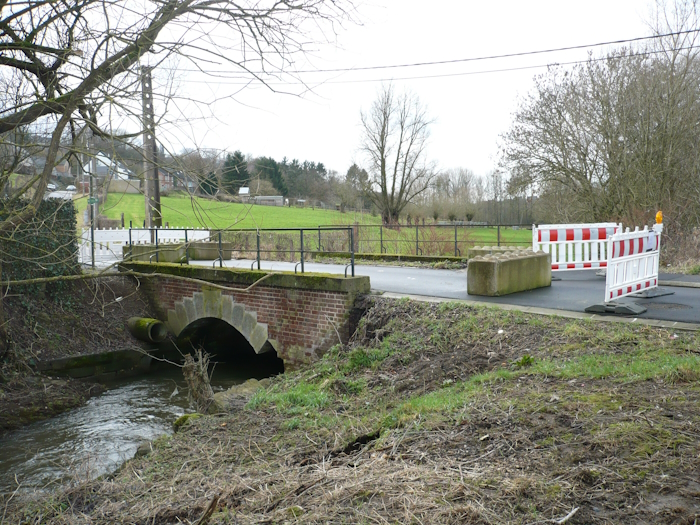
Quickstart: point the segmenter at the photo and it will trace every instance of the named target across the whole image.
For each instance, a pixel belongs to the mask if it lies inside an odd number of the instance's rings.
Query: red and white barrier
[[[663,224],[656,224],[651,231],[645,225],[644,230],[636,229],[630,233],[629,228],[623,233],[616,233],[608,239],[608,253],[610,254],[606,276],[605,303],[628,295],[657,287],[658,283],[660,240],[660,235],[663,229]]]
[[[533,251],[544,251],[551,254],[552,264],[552,270],[577,270],[606,268],[608,259],[607,239],[614,234],[622,231],[622,225],[614,223],[598,223],[594,224],[533,225]]]

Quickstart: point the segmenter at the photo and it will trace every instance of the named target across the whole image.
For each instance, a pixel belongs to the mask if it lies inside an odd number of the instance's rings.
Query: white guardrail
[[[95,228],[94,232],[95,254],[95,264],[109,264],[121,261],[123,256],[123,246],[130,244],[147,244],[152,242],[151,235],[151,230],[137,229],[131,229],[131,238],[129,228],[100,229]],[[206,229],[176,228],[159,228],[152,231],[157,233],[159,243],[181,243],[186,241],[202,241],[210,239],[211,235],[210,230]],[[88,264],[92,263],[91,233],[90,229],[83,228],[79,240],[78,260],[82,264]]]
[[[656,224],[650,231],[646,225],[642,231],[637,228],[631,232],[628,227],[625,232],[620,232],[613,235],[607,240],[609,257],[606,278],[605,303],[628,295],[657,287],[658,283],[660,240],[660,235],[663,230],[663,224]]]
[[[595,223],[591,224],[565,224],[533,226],[533,251],[543,251],[551,254],[552,266],[553,271],[592,269],[605,268],[608,262],[607,239],[615,233],[622,231],[622,224],[610,223]]]

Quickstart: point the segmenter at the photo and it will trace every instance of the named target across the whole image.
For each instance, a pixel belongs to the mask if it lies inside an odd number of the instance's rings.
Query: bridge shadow
[[[180,334],[177,339],[177,346],[183,352],[189,352],[194,348],[203,348],[211,357],[211,362],[215,364],[214,377],[217,373],[217,368],[226,369],[228,374],[233,371],[242,378],[253,378],[260,379],[273,376],[284,372],[284,365],[283,360],[279,358],[274,350],[265,353],[257,354],[243,335],[231,325],[221,319],[213,318],[203,318],[190,323]]]

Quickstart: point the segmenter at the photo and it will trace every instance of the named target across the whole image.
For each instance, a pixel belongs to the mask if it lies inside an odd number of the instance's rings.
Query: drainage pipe
[[[138,339],[148,342],[154,342],[156,343],[164,341],[167,335],[167,329],[164,323],[159,320],[151,318],[132,317],[127,320],[127,326],[131,334]]]

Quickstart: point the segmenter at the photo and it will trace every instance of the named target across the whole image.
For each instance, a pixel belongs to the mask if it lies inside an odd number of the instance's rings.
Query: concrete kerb
[[[658,285],[659,286],[681,287],[694,288],[700,288],[700,282],[677,281],[659,280]]]
[[[508,304],[485,301],[456,299],[408,294],[385,292],[380,296],[395,299],[401,299],[406,298],[417,301],[437,303],[455,302],[460,304],[492,307],[510,311],[515,310],[536,315],[555,316],[574,319],[586,319],[607,322],[614,322],[645,325],[654,327],[690,331],[700,331],[700,324],[640,318],[608,316],[581,312]]]

